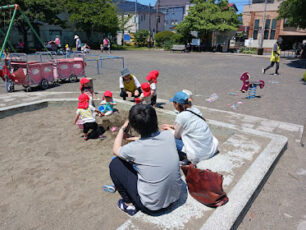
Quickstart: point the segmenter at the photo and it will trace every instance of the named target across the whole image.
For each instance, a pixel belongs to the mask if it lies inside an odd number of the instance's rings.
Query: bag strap
[[[198,114],[190,110],[184,110],[190,112],[195,115],[202,119],[202,120],[206,121],[206,119]]]

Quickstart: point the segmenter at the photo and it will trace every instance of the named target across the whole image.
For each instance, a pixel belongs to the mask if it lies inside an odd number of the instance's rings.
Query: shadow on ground
[[[287,65],[294,68],[299,68],[306,69],[306,59],[298,59],[300,60],[296,60],[292,61],[289,63]]]
[[[182,185],[181,192],[179,200],[175,202],[169,207],[165,209],[163,209],[157,212],[147,213],[148,215],[153,216],[160,216],[171,213],[171,212],[180,207],[184,205],[186,202],[188,195],[187,186],[185,182],[185,181],[182,180]]]

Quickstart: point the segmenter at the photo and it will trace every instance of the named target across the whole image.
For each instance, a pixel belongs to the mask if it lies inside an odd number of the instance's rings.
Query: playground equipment
[[[16,15],[17,11],[19,11],[30,28],[36,37],[42,45],[43,48],[47,51],[48,51],[44,44],[41,40],[39,36],[31,24],[29,20],[22,10],[21,9],[18,4],[13,4],[15,5],[0,6],[0,11],[3,10],[7,10],[14,9],[12,17],[8,27],[8,29],[5,35],[4,41],[1,48],[0,55],[0,60],[1,62],[3,52],[4,52],[7,42],[12,49],[14,53],[15,52],[16,52],[12,45],[8,40]],[[4,33],[1,29],[0,34],[3,35],[4,35]],[[51,58],[53,58],[51,54],[50,52]]]
[[[85,58],[86,62],[89,61],[93,61],[97,63],[97,74],[100,74],[100,67],[102,70],[103,66],[103,61],[112,59],[110,60],[118,59],[122,61],[122,67],[123,69],[125,65],[124,61],[124,57],[120,56],[101,55],[87,54]],[[86,58],[88,57],[92,57],[90,56],[94,57],[98,57],[96,58]]]
[[[86,64],[82,58],[78,57],[73,58],[52,60],[42,61],[42,57],[43,53],[39,53],[40,55],[40,61],[29,61],[28,58],[29,55],[17,53],[11,53],[9,57],[6,57],[2,70],[0,68],[0,76],[5,82],[7,92],[13,92],[16,85],[22,85],[28,93],[32,87],[40,86],[43,90],[47,89],[49,85],[61,80],[68,80],[71,82],[76,82],[79,77],[85,76],[85,68]]]
[[[11,53],[10,56],[5,59],[4,65],[0,71],[0,77],[5,81],[5,85],[7,92],[14,92],[14,85],[22,85],[26,91],[30,91],[32,86],[33,87],[39,86],[43,89],[47,89],[49,86],[49,84],[54,82],[53,67],[53,62],[44,62],[28,61],[28,58],[26,54],[15,53]]]
[[[240,80],[244,82],[243,83],[241,90],[242,93],[248,92],[248,97],[249,99],[257,97],[256,96],[256,89],[258,85],[261,89],[264,88],[265,83],[264,82],[263,80],[255,81],[250,81],[250,77],[248,72],[244,72],[240,77]]]

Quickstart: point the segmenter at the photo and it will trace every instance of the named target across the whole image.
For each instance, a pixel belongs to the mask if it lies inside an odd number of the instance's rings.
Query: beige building
[[[263,48],[267,51],[271,50],[272,46],[280,36],[283,40],[282,49],[286,50],[289,49],[294,49],[296,45],[306,39],[306,30],[302,30],[297,28],[289,27],[286,24],[286,20],[283,19],[277,20],[278,14],[277,12],[281,1],[275,0],[268,0],[266,7],[266,14],[264,26],[263,37],[264,37],[263,44]],[[252,0],[252,4],[244,5],[243,16],[243,26],[247,27],[249,42],[249,46],[252,47],[258,48],[261,37],[261,29],[263,26],[263,18],[265,5],[263,0]]]

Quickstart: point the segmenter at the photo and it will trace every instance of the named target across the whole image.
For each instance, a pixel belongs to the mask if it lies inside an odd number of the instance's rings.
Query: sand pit
[[[199,163],[198,167],[222,173],[224,177],[223,186],[229,197],[229,201],[226,205],[216,209],[208,208],[187,195],[187,191],[182,189],[180,200],[174,204],[171,209],[156,216],[150,216],[139,212],[131,218],[117,208],[118,194],[107,193],[103,191],[103,184],[111,184],[108,167],[112,156],[111,151],[115,134],[108,130],[105,133],[106,139],[102,140],[98,139],[83,140],[81,131],[77,126],[72,124],[77,104],[75,100],[66,99],[49,99],[0,109],[1,144],[0,161],[0,190],[1,194],[0,207],[0,229],[126,229],[201,229],[212,229],[219,225],[224,229],[230,229],[238,223],[245,207],[251,201],[250,197],[260,188],[259,184],[263,182],[272,165],[286,146],[287,139],[282,136],[232,125],[212,120],[208,121],[214,135],[218,138],[220,153],[213,158]],[[117,105],[120,112],[118,117],[103,118],[104,129],[117,125],[121,125],[132,103],[122,101]],[[157,110],[159,123],[174,123],[175,115],[173,111],[162,110]]]
[[[119,115],[97,119],[98,123],[102,125],[106,131],[104,140],[97,139],[83,140],[81,131],[77,126],[72,124],[76,109],[76,102],[70,103],[51,103],[43,108],[37,110],[10,115],[0,119],[1,131],[0,138],[2,143],[0,158],[0,192],[2,198],[0,202],[0,226],[4,229],[115,229],[128,221],[129,217],[117,208],[118,193],[112,194],[103,191],[103,184],[111,184],[108,167],[112,155],[111,150],[117,131],[113,133],[108,128],[121,125],[127,116],[129,105],[123,105],[119,110]],[[221,144],[234,134],[232,130],[218,129],[211,128]],[[174,115],[158,112],[159,123],[173,123]],[[161,226],[144,224],[151,229],[161,228]],[[193,223],[200,226],[203,222],[199,219]],[[195,204],[202,210],[202,204]],[[164,222],[172,223],[172,219]]]
[[[0,180],[0,192],[2,198],[0,202],[0,221],[1,229],[113,229],[123,223],[128,217],[118,209],[116,203],[119,198],[119,194],[110,194],[103,191],[103,184],[111,184],[108,168],[112,155],[111,150],[117,131],[113,133],[106,128],[114,126],[120,126],[127,115],[127,111],[121,110],[118,116],[104,117],[102,123],[106,131],[104,140],[97,139],[83,140],[82,133],[78,126],[72,124],[75,115],[76,105],[67,104],[59,106],[53,105],[35,111],[20,113],[0,119],[1,129]],[[101,125],[101,118],[97,118],[98,122]],[[159,122],[167,122],[164,118]]]

